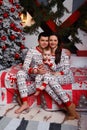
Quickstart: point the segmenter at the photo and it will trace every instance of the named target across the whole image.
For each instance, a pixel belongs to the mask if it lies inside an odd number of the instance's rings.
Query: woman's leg
[[[57,104],[58,102],[59,107],[60,106],[62,105],[62,101],[61,100],[56,94],[53,90],[54,89],[50,89],[52,88],[48,85],[47,86],[45,89],[45,90],[51,97]]]
[[[54,82],[51,78],[51,82],[50,80],[49,84],[51,88],[55,93],[57,97],[59,97],[62,102],[67,110],[68,114],[67,119],[71,120],[74,119],[78,119],[79,117],[75,109],[75,104],[70,101],[69,97],[63,89],[59,83],[58,85],[58,82],[54,80]]]

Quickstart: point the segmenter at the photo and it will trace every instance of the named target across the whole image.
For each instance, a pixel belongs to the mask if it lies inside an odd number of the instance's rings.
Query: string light
[[[23,27],[28,26],[32,26],[35,22],[32,17],[27,11],[26,13],[22,13],[21,16],[22,23]]]

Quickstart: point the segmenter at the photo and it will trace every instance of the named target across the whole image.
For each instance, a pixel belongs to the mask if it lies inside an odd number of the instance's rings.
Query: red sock
[[[23,102],[27,101],[28,103],[28,97],[23,97],[25,98],[21,98],[22,102]]]
[[[71,104],[71,102],[69,101],[65,103],[64,103],[66,107],[70,106]]]

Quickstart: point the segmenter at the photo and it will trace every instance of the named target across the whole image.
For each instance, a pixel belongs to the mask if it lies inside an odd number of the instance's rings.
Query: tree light
[[[32,26],[35,22],[32,17],[27,11],[26,13],[22,13],[21,16],[22,23],[23,27],[28,26]]]

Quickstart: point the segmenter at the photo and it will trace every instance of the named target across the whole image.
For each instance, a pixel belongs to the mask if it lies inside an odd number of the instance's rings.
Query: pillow
[[[80,57],[82,56],[77,56],[73,54],[72,54],[70,59],[71,65],[71,67],[82,68],[83,68],[87,67],[87,57],[82,57],[84,56]]]

